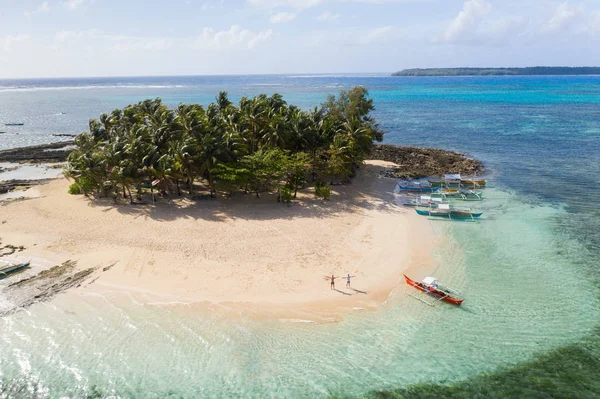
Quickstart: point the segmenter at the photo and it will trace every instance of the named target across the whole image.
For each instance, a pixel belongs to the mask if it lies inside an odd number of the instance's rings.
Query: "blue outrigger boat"
[[[450,220],[456,219],[460,219],[464,220],[467,219],[474,220],[482,216],[483,212],[473,212],[467,209],[454,209],[450,208],[449,204],[439,204],[434,208],[431,207],[423,209],[414,209],[418,214],[424,216],[437,217],[446,218]]]
[[[12,264],[4,267],[0,269],[0,280],[4,279],[8,277],[12,274],[26,268],[30,266],[30,261],[18,264]]]
[[[431,187],[431,186],[427,184],[428,185],[418,183],[414,183],[410,185],[403,184],[397,183],[397,187],[400,191],[417,192],[429,192],[429,193],[437,191],[439,189],[436,187]]]

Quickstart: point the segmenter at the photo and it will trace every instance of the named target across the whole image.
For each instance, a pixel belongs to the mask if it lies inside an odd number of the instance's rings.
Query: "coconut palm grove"
[[[191,195],[202,189],[211,197],[219,193],[231,196],[241,193],[253,193],[258,197],[260,193],[277,191],[279,201],[288,202],[295,198],[298,190],[314,184],[316,196],[329,199],[330,183],[347,181],[370,152],[374,141],[382,141],[383,133],[370,113],[374,108],[365,88],[359,86],[328,97],[325,103],[308,112],[288,103],[278,94],[243,97],[236,106],[229,99],[226,92],[219,93],[215,102],[206,107],[196,104],[181,104],[175,109],[170,109],[159,99],[147,100],[111,112],[89,121],[89,132],[81,133],[75,140],[76,149],[69,156],[65,172],[74,182],[69,189],[69,193],[128,199],[132,203],[141,199],[145,192],[156,190],[166,196],[181,195],[184,189]]]

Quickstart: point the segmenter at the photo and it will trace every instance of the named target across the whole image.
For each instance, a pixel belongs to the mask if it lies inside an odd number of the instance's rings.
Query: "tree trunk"
[[[133,205],[134,203],[133,197],[131,193],[131,191],[129,187],[130,186],[126,186],[130,202],[130,205]]]
[[[179,179],[176,179],[176,185],[178,196],[181,196],[182,195],[181,192],[179,181]]]
[[[208,177],[210,192],[211,196],[216,194],[216,190],[215,189],[213,180],[212,175],[210,170],[208,170]]]
[[[188,179],[189,191],[190,195],[193,195],[193,179],[188,170]]]
[[[126,199],[127,197],[125,186],[125,184],[123,184],[123,189],[122,187],[123,191],[123,198]]]

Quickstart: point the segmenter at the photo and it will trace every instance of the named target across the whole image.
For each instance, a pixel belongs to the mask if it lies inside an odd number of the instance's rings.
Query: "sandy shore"
[[[379,171],[390,164],[383,161],[368,161],[351,185],[336,187],[330,202],[317,201],[309,190],[299,194],[298,201],[290,206],[278,204],[269,195],[257,200],[251,195],[236,198],[193,202],[182,198],[171,205],[159,203],[155,206],[114,205],[111,200],[91,201],[82,196],[67,195],[68,180],[62,178],[36,188],[41,197],[0,206],[0,237],[3,243],[28,248],[18,257],[35,259],[33,263],[48,266],[69,260],[76,261],[79,268],[112,268],[99,274],[94,283],[79,288],[79,292],[129,292],[138,299],[154,303],[181,303],[206,304],[243,313],[280,317],[292,310],[297,314],[325,315],[358,308],[371,309],[385,302],[394,288],[403,284],[402,273],[406,271],[421,278],[433,267],[430,252],[434,239],[428,221],[395,204],[392,192],[396,180],[379,176]],[[333,273],[337,276],[353,275],[352,288],[345,288],[345,279],[336,280],[336,290],[331,290],[325,276]]]

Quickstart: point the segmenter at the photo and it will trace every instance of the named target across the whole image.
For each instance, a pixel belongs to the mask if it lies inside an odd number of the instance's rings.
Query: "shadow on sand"
[[[149,194],[144,197],[144,202],[132,205],[125,203],[116,205],[113,199],[105,198],[94,198],[89,201],[89,207],[100,208],[105,212],[116,211],[123,214],[160,221],[183,219],[205,220],[219,222],[238,219],[247,220],[266,220],[304,218],[330,218],[344,214],[376,209],[385,212],[391,212],[399,207],[395,205],[393,193],[394,183],[392,179],[380,177],[380,172],[386,168],[374,165],[365,165],[351,184],[333,186],[331,201],[325,201],[315,198],[312,187],[298,192],[298,198],[291,204],[277,204],[275,193],[263,193],[259,199],[253,194],[240,194],[230,198],[220,197],[209,200],[194,200],[190,195],[174,196],[171,200],[159,198],[154,205]]]
[[[352,295],[352,294],[342,291],[338,289],[332,289],[335,291],[340,293],[344,295],[348,295],[348,296]]]

